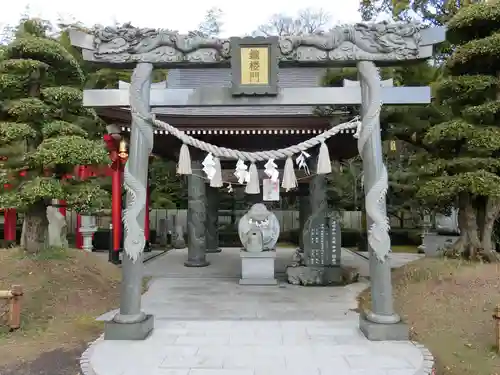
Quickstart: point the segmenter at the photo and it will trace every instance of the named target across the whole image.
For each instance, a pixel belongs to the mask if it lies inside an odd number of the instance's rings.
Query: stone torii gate
[[[132,115],[129,159],[125,174],[125,184],[127,188],[127,210],[124,218],[125,232],[122,287],[119,313],[105,325],[105,339],[120,339],[137,340],[146,338],[154,326],[153,316],[141,312],[142,273],[143,267],[141,259],[144,246],[144,211],[146,194],[148,158],[153,146],[153,124],[151,107],[216,106],[306,106],[340,104],[361,104],[362,123],[359,132],[358,147],[363,160],[368,227],[372,300],[371,311],[360,315],[360,329],[371,340],[408,340],[408,330],[394,310],[393,305],[390,265],[387,256],[390,250],[389,229],[386,212],[385,195],[387,187],[387,173],[382,154],[379,116],[382,103],[391,104],[428,103],[430,99],[430,88],[383,87],[377,66],[391,66],[431,58],[434,44],[444,41],[444,28],[429,28],[413,23],[377,23],[338,26],[326,34],[262,38],[206,38],[195,35],[182,35],[164,30],[140,29],[129,26],[98,28],[89,33],[74,30],[70,34],[72,45],[82,48],[84,60],[122,68],[134,68],[130,90],[85,90],[84,95],[84,106],[130,106]],[[220,68],[230,66],[232,70],[232,88],[166,89],[151,89],[151,77],[153,67],[178,68]],[[317,66],[324,67],[357,66],[359,75],[359,85],[352,84],[338,88],[279,88],[278,70],[293,66]],[[249,68],[250,59],[255,62],[253,68]]]

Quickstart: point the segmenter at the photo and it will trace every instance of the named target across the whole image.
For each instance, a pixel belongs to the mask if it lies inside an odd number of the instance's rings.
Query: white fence
[[[160,220],[166,219],[167,228],[170,230],[174,227],[174,216],[177,223],[186,228],[187,224],[187,210],[175,210],[153,209],[150,213],[150,229],[155,230],[160,227]],[[273,211],[279,220],[282,231],[289,231],[299,228],[299,211],[291,210]],[[359,229],[363,226],[361,224],[362,216],[360,211],[346,211],[342,213],[342,227],[348,229]],[[232,219],[232,211],[219,211],[219,225],[230,225],[233,219],[235,224],[246,211],[242,210],[236,210]],[[76,213],[67,211],[68,228],[68,232],[74,233],[76,224]],[[100,229],[108,229],[111,222],[111,217],[99,217],[96,222]]]

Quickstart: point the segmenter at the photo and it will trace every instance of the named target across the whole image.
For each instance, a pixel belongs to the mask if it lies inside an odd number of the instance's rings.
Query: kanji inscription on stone
[[[311,215],[305,224],[303,234],[304,252],[305,264],[308,266],[319,266],[317,267],[340,265],[341,249],[341,231],[338,217],[333,213],[321,212]]]

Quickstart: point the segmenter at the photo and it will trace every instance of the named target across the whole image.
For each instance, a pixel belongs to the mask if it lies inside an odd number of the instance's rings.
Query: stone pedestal
[[[93,234],[97,231],[97,227],[95,223],[95,217],[91,216],[83,215],[81,217],[81,222],[80,233],[82,234],[83,242],[83,247],[82,245],[83,250],[90,252],[93,250],[92,239]]]
[[[299,266],[297,267],[287,267],[286,270],[287,281],[292,285],[315,286],[337,286],[346,284],[344,280],[342,266],[320,266],[316,267],[312,266]]]
[[[140,321],[130,322],[119,322],[112,320],[105,322],[104,340],[143,340],[147,338],[154,329],[154,316],[149,314],[144,316]]]
[[[275,267],[276,251],[267,251],[255,253],[251,253],[244,251],[240,251],[241,263],[241,278],[239,282],[240,285],[276,285],[277,281],[275,278]]]
[[[402,321],[395,323],[386,324],[380,323],[375,323],[367,319],[366,314],[360,314],[359,323],[359,327],[360,331],[364,334],[367,339],[371,341],[409,341],[409,334],[410,330],[408,325]]]

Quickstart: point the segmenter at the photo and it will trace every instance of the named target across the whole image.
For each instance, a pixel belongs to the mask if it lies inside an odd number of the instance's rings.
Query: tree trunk
[[[460,231],[460,236],[456,242],[451,246],[445,250],[444,254],[453,258],[463,256],[468,239],[467,220],[466,215],[466,211],[467,199],[466,194],[463,193],[459,195],[458,209],[459,207],[458,216],[458,224]]]
[[[477,221],[477,215],[475,207],[474,208],[472,197],[467,193],[467,202],[465,206],[465,210],[466,226],[468,241],[467,245],[465,249],[465,254],[468,258],[473,259],[477,258],[477,254],[481,249],[481,242],[479,237]]]
[[[22,232],[21,230],[20,245],[21,248],[25,248],[25,239],[26,225],[26,221],[23,217]]]
[[[482,234],[483,236],[483,229],[485,225],[486,214],[487,206],[489,200],[488,197],[478,197],[475,199],[476,203],[476,212],[478,229],[478,233],[480,241],[484,240],[483,239]]]
[[[48,220],[46,214],[46,209],[44,205],[37,205],[26,212],[23,224],[25,228],[24,235],[24,249],[29,253],[33,254],[38,253],[44,249],[47,245]]]
[[[459,196],[459,212],[458,217],[460,232],[460,237],[445,253],[445,255],[452,256],[462,256],[471,259],[481,259],[490,262],[496,262],[500,261],[500,256],[496,252],[492,243],[492,236],[494,224],[500,212],[500,199],[489,199],[485,200],[481,198],[475,201],[478,205],[475,208],[473,197],[467,193],[461,193]]]
[[[500,256],[495,250],[492,240],[494,224],[500,212],[500,199],[494,199],[488,198],[485,207],[485,212],[484,217],[482,220],[483,225],[480,228],[481,240],[482,244],[481,249],[481,256],[486,260],[490,262],[496,262],[500,261]]]

